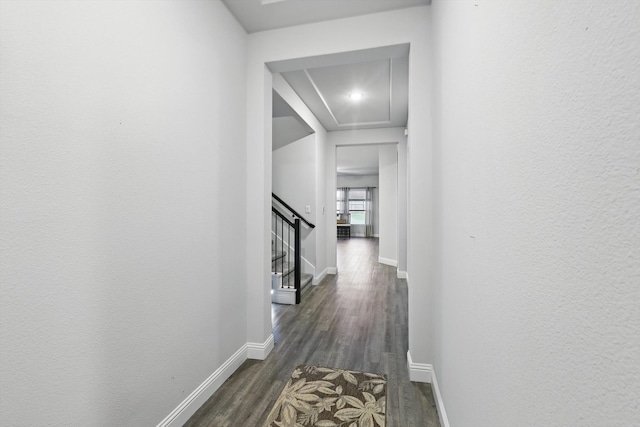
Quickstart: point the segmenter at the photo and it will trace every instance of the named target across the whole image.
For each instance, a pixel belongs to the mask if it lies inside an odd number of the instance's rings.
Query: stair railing
[[[272,227],[274,231],[274,250],[276,254],[284,253],[288,256],[283,256],[276,260],[275,271],[278,272],[277,263],[280,262],[280,272],[284,273],[285,269],[285,257],[290,261],[292,254],[294,261],[294,286],[296,297],[296,304],[300,303],[301,299],[301,277],[302,267],[301,244],[301,221],[311,228],[315,228],[315,226],[306,220],[278,196],[272,193],[272,198],[278,203],[280,208],[276,208],[272,202]],[[287,278],[287,288],[291,288],[290,280]],[[293,232],[293,243],[291,238]]]
[[[274,250],[279,258],[275,262],[275,272],[282,274],[282,288],[295,289],[296,295],[296,304],[300,303],[301,287],[301,256],[300,219],[295,217],[292,221],[274,207],[272,207],[272,217],[274,232]],[[285,259],[288,269],[288,264],[293,257],[294,263],[293,280],[293,287],[289,277],[285,277]]]
[[[305,219],[302,215],[301,215],[274,193],[272,193],[272,199],[276,200],[276,201],[290,213],[293,218],[298,218],[303,222],[309,227],[313,229],[316,226]]]

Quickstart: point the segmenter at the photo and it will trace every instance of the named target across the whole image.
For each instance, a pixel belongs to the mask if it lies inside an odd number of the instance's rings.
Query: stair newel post
[[[288,262],[291,262],[292,256],[291,257],[292,252],[292,248],[291,235],[292,226],[290,224],[287,228],[287,258]],[[290,277],[288,277],[287,280],[287,288],[291,288]],[[284,232],[283,234],[283,241],[284,239]]]
[[[281,239],[280,237],[281,245],[281,250],[284,254],[284,222],[282,218],[280,218],[281,226]],[[282,276],[282,280],[284,280],[284,275],[285,270],[284,268],[285,256],[280,257],[280,262],[281,266],[280,271]],[[281,287],[284,287],[284,281],[281,283]]]
[[[278,251],[278,214],[274,212],[275,216],[273,222],[275,223],[274,225],[276,230],[274,238],[276,241],[276,250],[275,252],[277,255]],[[277,278],[278,272],[278,259],[276,259],[273,264],[273,270],[276,274],[276,278]]]
[[[296,304],[299,304],[301,300],[301,240],[300,225],[301,223],[299,218],[296,218],[294,222],[295,255],[294,253],[295,260],[294,269],[296,300]]]

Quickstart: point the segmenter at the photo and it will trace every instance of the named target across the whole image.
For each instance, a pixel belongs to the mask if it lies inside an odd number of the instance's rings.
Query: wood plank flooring
[[[291,373],[297,365],[306,364],[388,374],[387,409],[387,427],[440,426],[430,385],[409,382],[406,357],[408,347],[407,334],[407,281],[395,278],[397,269],[378,263],[378,239],[353,238],[338,240],[338,276],[328,276],[320,285],[308,287],[302,298],[302,303],[296,306],[272,305],[272,316],[275,348],[265,361],[247,360],[191,418],[184,426],[247,427],[261,426]]]

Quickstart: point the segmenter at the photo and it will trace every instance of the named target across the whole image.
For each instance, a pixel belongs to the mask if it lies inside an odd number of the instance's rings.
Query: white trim
[[[433,370],[431,376],[432,382],[431,382],[434,398],[436,405],[441,427],[450,427],[444,404],[440,390],[438,384],[436,377],[435,370]]]
[[[264,360],[274,348],[274,338],[273,334],[271,334],[264,343],[247,343],[247,358],[249,359]]]
[[[377,262],[395,267],[397,267],[397,260],[388,259],[388,258],[379,257]]]
[[[326,272],[327,270],[327,274],[334,275],[338,274],[337,273],[337,267],[327,267]]]
[[[305,265],[303,266],[303,270],[301,270],[305,273],[312,274],[310,275],[315,276],[315,266],[305,258],[303,257],[301,257],[302,260]]]
[[[426,383],[430,383],[432,378],[433,368],[431,364],[413,363],[409,350],[407,353],[407,361],[409,373],[410,381]]]
[[[317,285],[327,276],[328,272],[328,268],[326,268],[316,277],[314,277],[314,279],[312,283],[313,285]]]
[[[373,234],[374,239],[375,238],[379,238],[379,234]]]
[[[322,93],[308,72],[306,68],[303,71],[309,82],[312,86],[316,92],[334,121],[336,125],[336,126],[340,126],[337,119],[333,113],[327,102],[322,94]]]
[[[201,384],[164,419],[156,427],[176,427],[183,426],[188,420],[213,394],[241,365],[247,358],[248,345],[246,343],[228,359]]]
[[[400,279],[406,279],[408,278],[407,273],[406,271],[402,271],[398,270],[397,273],[397,278]]]
[[[292,288],[279,288],[277,289],[273,289],[271,297],[272,303],[281,304],[292,305],[296,305],[296,290]]]

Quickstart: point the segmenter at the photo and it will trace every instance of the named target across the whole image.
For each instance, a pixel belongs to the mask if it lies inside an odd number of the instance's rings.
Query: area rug
[[[299,427],[303,426],[324,427],[384,427],[386,416],[386,393],[387,379],[385,375],[305,365],[301,365],[295,369],[269,414],[264,427]]]

